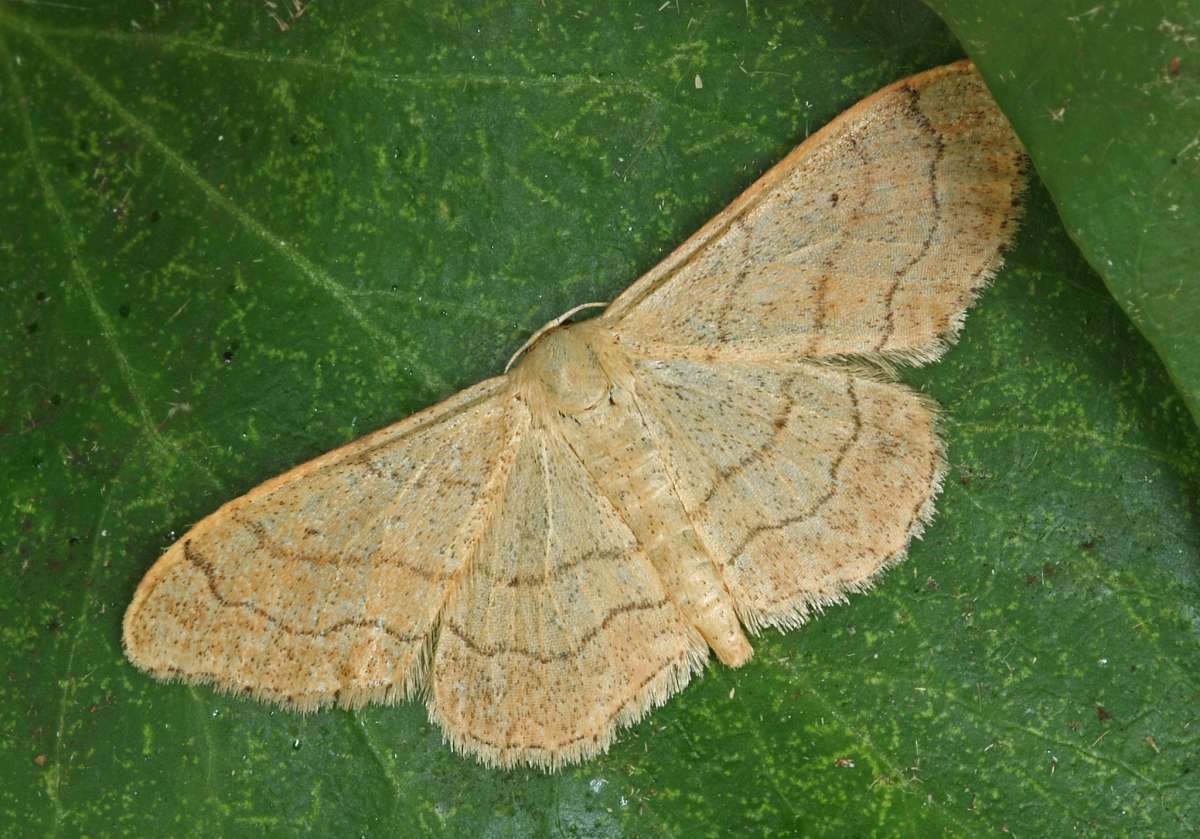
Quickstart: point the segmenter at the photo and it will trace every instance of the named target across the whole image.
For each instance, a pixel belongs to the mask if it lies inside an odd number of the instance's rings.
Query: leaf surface
[[[987,0],[928,0],[953,30],[977,65],[1026,146],[1072,238],[1124,310],[1158,352],[1194,417],[1200,421],[1200,237],[1196,232],[1200,214],[1200,4],[1192,0],[1121,0],[1100,4],[1083,0],[1047,5],[1033,0],[1004,3],[1002,15]]]

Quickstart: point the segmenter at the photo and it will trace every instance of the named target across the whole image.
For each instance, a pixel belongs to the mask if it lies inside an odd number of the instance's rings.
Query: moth
[[[899,81],[862,101],[804,142],[687,241],[590,320],[557,319],[533,336],[512,368],[425,410],[266,482],[197,523],[145,574],[124,617],[123,642],[129,660],[157,678],[205,684],[305,712],[332,705],[350,708],[420,696],[452,747],[492,766],[556,768],[606,751],[616,733],[683,688],[713,655],[732,668],[752,657],[750,637],[766,628],[793,629],[898,563],[931,515],[946,466],[933,403],[894,380],[892,365],[935,361],[956,337],[968,307],[997,268],[1018,224],[1026,161],[1020,144],[970,62],[960,62]]]

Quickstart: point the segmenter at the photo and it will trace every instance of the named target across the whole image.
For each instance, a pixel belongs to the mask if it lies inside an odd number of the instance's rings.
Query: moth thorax
[[[565,414],[579,414],[606,398],[611,383],[601,365],[592,342],[593,331],[582,325],[573,325],[552,330],[535,343],[527,352],[514,371],[519,386],[534,410],[540,408]]]

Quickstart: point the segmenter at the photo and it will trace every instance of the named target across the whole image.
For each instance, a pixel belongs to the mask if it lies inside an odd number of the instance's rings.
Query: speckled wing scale
[[[153,675],[207,683],[306,711],[334,703],[355,708],[372,701],[392,701],[413,693],[424,681],[433,630],[452,580],[461,574],[493,511],[492,497],[505,482],[513,461],[511,439],[521,431],[513,419],[505,381],[498,378],[481,383],[436,406],[285,473],[221,507],[177,541],[144,577],[125,616],[124,641],[128,657]]]
[[[678,690],[705,661],[708,650],[698,633],[688,625],[629,527],[558,433],[534,426],[517,443],[515,463],[497,506],[494,522],[479,548],[475,565],[445,606],[434,662],[429,709],[454,745],[501,766],[523,763],[550,766],[579,759],[607,746],[619,724],[640,718],[647,708]]]
[[[207,517],[168,550],[143,579],[125,616],[124,647],[132,662],[158,677],[204,683],[304,711],[334,704],[351,708],[420,694],[451,745],[491,765],[554,768],[604,751],[618,731],[682,688],[713,652],[725,665],[740,666],[753,655],[747,632],[798,626],[815,611],[869,586],[882,570],[899,561],[930,515],[945,465],[932,403],[892,380],[889,364],[931,362],[945,350],[1016,229],[1025,168],[1021,147],[970,64],[961,62],[898,82],[855,106],[802,145],[592,321],[547,329],[509,372],[266,483]]]

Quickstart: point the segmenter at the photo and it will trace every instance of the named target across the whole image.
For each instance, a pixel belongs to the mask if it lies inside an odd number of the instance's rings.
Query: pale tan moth
[[[713,654],[731,668],[751,659],[750,636],[767,627],[794,628],[901,560],[930,515],[946,467],[932,402],[893,380],[892,364],[932,362],[945,351],[1016,230],[1026,163],[1021,146],[970,63],[961,62],[900,81],[862,101],[806,141],[591,321],[556,320],[533,337],[511,370],[265,483],[194,525],[145,575],[124,618],[124,650],[137,666],[158,677],[205,684],[305,712],[331,705],[353,708],[419,695],[452,746],[491,765],[557,767],[605,751],[617,732],[684,687]]]

